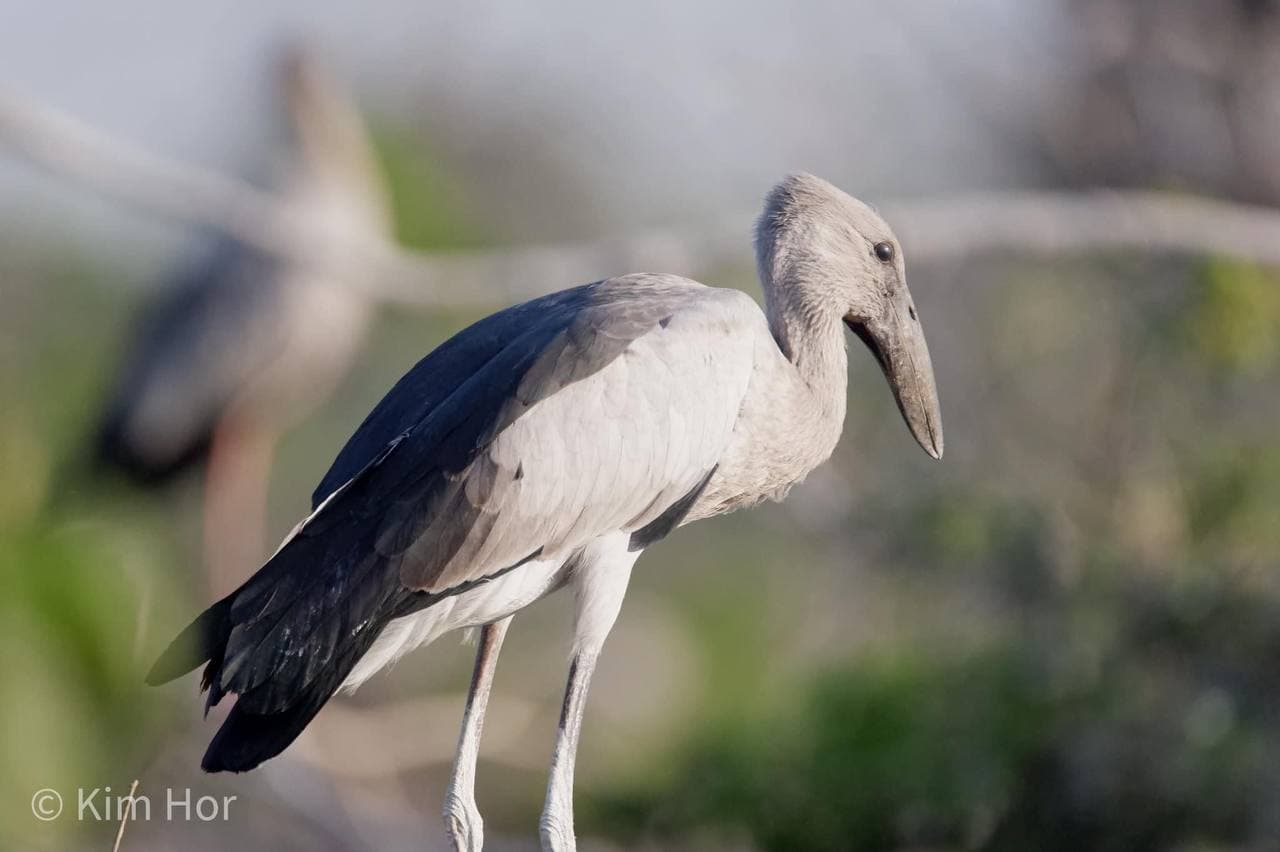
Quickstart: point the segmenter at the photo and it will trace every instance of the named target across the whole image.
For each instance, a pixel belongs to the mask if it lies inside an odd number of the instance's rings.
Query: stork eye
[[[874,245],[874,252],[879,260],[886,263],[892,261],[894,257],[894,248],[892,244],[888,242],[880,242]]]

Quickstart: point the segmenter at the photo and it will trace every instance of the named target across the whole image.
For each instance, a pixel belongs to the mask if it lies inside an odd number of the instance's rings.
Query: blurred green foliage
[[[139,564],[135,554],[120,552],[126,544],[114,531],[90,525],[8,528],[0,552],[0,635],[0,727],[6,771],[0,783],[0,819],[12,848],[51,841],[77,826],[70,819],[52,826],[35,823],[28,805],[35,790],[52,787],[70,798],[78,787],[114,786],[122,792],[139,773],[155,745],[151,731],[169,714],[169,708],[153,694],[144,694],[143,631],[151,609],[168,593],[154,566]]]
[[[433,154],[427,141],[394,122],[378,122],[371,132],[389,193],[397,241],[412,249],[461,249],[481,247],[490,241],[476,216],[468,210],[466,189],[456,182]]]
[[[688,747],[678,785],[596,802],[595,817],[608,823],[671,833],[712,820],[730,831],[738,828],[768,849],[886,848],[902,837],[916,842],[988,834],[997,815],[990,808],[1013,798],[1046,716],[1045,702],[1022,682],[1023,675],[998,654],[977,654],[965,660],[943,660],[903,649],[826,672],[802,685],[795,703],[776,713],[751,713],[707,727]]]
[[[182,577],[172,572],[176,552],[154,509],[109,488],[87,498],[88,481],[70,473],[102,378],[99,365],[113,346],[109,325],[95,320],[121,315],[124,305],[100,289],[97,277],[67,254],[43,259],[43,279],[63,297],[72,293],[85,312],[59,312],[51,300],[3,292],[10,309],[0,321],[0,337],[24,343],[0,367],[4,406],[0,411],[0,722],[0,749],[6,770],[0,778],[0,845],[4,848],[67,848],[76,833],[105,837],[114,826],[77,823],[73,818],[41,823],[32,814],[31,795],[44,787],[61,791],[67,808],[74,809],[77,787],[112,787],[123,793],[151,759],[158,745],[155,735],[173,709],[142,685],[155,628],[169,629],[170,619],[156,616],[177,607]],[[42,335],[24,335],[30,327],[43,329]]]
[[[842,666],[793,679],[786,704],[739,704],[735,711],[708,718],[680,750],[675,769],[595,798],[587,811],[594,824],[665,845],[675,838],[705,836],[709,825],[722,844],[743,835],[766,850],[812,850],[919,848],[1016,850],[1177,849],[1199,839],[1234,848],[1268,848],[1260,839],[1276,836],[1272,807],[1280,774],[1280,735],[1274,701],[1280,688],[1280,588],[1272,577],[1268,596],[1232,578],[1221,564],[1197,581],[1179,584],[1138,580],[1124,565],[1096,564],[1071,592],[1050,585],[1028,595],[1029,582],[1009,570],[997,582],[1010,608],[996,641],[946,648],[911,639],[910,626]]]
[[[1273,271],[1251,264],[1218,259],[1204,264],[1197,300],[1188,315],[1187,329],[1197,353],[1210,364],[1228,371],[1260,373],[1273,366],[1280,349],[1280,340],[1275,333],[1280,326],[1280,278]]]

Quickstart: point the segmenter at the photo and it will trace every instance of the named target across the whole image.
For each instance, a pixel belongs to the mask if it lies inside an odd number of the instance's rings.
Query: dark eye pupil
[[[886,262],[892,260],[894,253],[893,246],[886,242],[879,242],[874,247],[875,253],[879,260]]]

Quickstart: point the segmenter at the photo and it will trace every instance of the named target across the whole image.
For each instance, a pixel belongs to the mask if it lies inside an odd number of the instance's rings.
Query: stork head
[[[757,257],[771,314],[779,311],[778,301],[787,301],[789,312],[800,317],[808,325],[817,326],[825,320],[842,321],[870,349],[886,377],[906,424],[921,447],[932,457],[941,458],[944,449],[941,417],[932,365],[920,319],[907,285],[901,249],[889,226],[872,209],[826,181],[805,173],[784,178],[769,194],[757,230]]]

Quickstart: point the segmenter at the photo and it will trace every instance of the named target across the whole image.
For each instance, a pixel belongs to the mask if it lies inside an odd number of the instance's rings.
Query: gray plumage
[[[482,320],[429,354],[390,391],[344,448],[315,494],[313,510],[259,573],[190,628],[214,702],[230,691],[241,696],[204,759],[208,769],[248,769],[285,748],[338,687],[352,688],[404,652],[459,627],[486,625],[446,814],[456,846],[477,849],[483,834],[470,787],[488,680],[510,616],[563,584],[574,588],[577,606],[573,660],[541,831],[547,848],[572,848],[572,767],[583,703],[594,662],[619,608],[632,564],[642,548],[678,525],[782,496],[832,453],[844,422],[847,361],[842,322],[868,344],[883,369],[911,432],[931,456],[942,454],[942,430],[929,358],[894,236],[875,212],[818,178],[798,174],[771,192],[756,235],[766,312],[740,291],[707,287],[673,275],[625,275],[537,299]],[[154,680],[177,676],[192,663],[175,649],[157,663]]]

